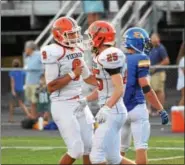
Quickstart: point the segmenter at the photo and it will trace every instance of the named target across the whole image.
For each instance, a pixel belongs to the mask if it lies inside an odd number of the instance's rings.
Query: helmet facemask
[[[82,28],[78,27],[73,30],[64,32],[63,39],[64,37],[63,44],[65,44],[65,46],[70,47],[77,47],[81,45],[82,43],[83,38],[81,34],[81,29]]]
[[[93,46],[93,41],[92,36],[87,32],[89,31],[85,31],[83,38],[83,46],[84,50],[92,50]]]
[[[147,54],[149,54],[153,46],[151,42],[151,40],[149,40],[145,42],[144,52]]]
[[[80,46],[82,43],[83,38],[81,34],[81,29],[78,25],[78,27],[72,30],[68,31],[66,31],[62,33],[60,28],[54,28],[53,31],[54,29],[56,33],[57,32],[58,39],[55,38],[56,41],[60,44],[67,47],[71,47],[71,48]]]

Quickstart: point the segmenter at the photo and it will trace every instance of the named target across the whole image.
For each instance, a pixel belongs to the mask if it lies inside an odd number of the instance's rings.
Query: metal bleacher
[[[170,2],[164,1],[157,2],[153,1],[127,1],[122,7],[119,11],[114,7],[112,12],[116,13],[112,19],[110,20],[112,23],[116,28],[119,33],[118,34],[119,36],[123,34],[123,33],[129,26],[133,25],[145,28],[149,33],[158,31],[157,27],[159,22],[163,15],[164,11],[169,11],[172,12],[178,9],[181,11],[185,10],[182,6],[182,2],[180,1],[172,1],[174,2],[168,1]],[[40,34],[35,41],[38,43],[42,40],[49,30],[51,26],[53,21],[60,16],[60,14],[64,12],[63,5],[62,7],[58,12],[53,19],[43,31],[44,32]],[[72,6],[66,15],[68,16],[72,16],[81,5],[82,1],[76,1],[75,4],[73,0],[73,4]],[[77,19],[77,22],[82,26],[85,21],[81,21],[84,20],[84,14],[82,11],[81,13]],[[48,36],[45,41],[41,44],[39,45],[43,46],[47,44],[51,41],[52,37],[50,34],[49,38]],[[127,21],[122,27],[120,23],[123,18],[128,20]],[[119,38],[121,37],[117,37],[117,43],[119,47],[120,43]],[[64,4],[68,3],[69,7],[71,2],[67,0]],[[133,10],[131,14],[128,15],[129,9]],[[116,1],[112,1],[114,2],[110,2],[115,5]],[[169,17],[169,12],[168,12],[167,16]],[[127,15],[129,16],[125,17],[123,16]]]
[[[164,15],[164,12],[166,12],[167,21],[172,23],[171,14],[173,12],[184,12],[184,1],[128,1],[124,4],[120,10],[118,10],[117,1],[110,1],[110,9],[113,17],[108,19],[115,25],[119,36],[123,34],[126,29],[132,25],[142,27],[146,29],[149,33],[153,32],[157,32],[158,23]],[[34,24],[34,20],[35,16],[43,16],[52,15],[53,19],[50,20],[48,24],[37,37],[34,41],[41,47],[47,44],[52,40],[52,36],[49,34],[52,24],[56,19],[62,15],[72,16],[77,14],[77,22],[83,27],[86,22],[86,18],[83,12],[83,5],[81,0],[77,1],[2,1],[2,6],[1,15],[6,17],[9,16],[30,16],[30,24]],[[120,45],[119,37],[117,37],[118,41],[117,42],[119,47]],[[121,20],[126,20],[122,26],[121,24]]]

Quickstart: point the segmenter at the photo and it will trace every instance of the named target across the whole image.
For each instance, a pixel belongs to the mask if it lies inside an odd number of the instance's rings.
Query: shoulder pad
[[[115,69],[113,68],[123,67],[126,62],[126,57],[125,55],[120,49],[116,48],[109,48],[107,49],[101,53],[98,57],[98,61],[101,66],[102,64],[102,67],[106,68]]]
[[[41,51],[41,59],[42,63],[51,63],[49,64],[53,63],[57,63],[58,59],[59,59],[63,56],[65,52],[63,47],[55,44],[50,44],[52,45],[48,45],[42,48]]]

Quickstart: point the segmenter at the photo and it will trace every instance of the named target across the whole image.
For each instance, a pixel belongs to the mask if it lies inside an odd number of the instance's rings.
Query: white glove
[[[97,115],[96,116],[96,121],[100,124],[104,123],[104,121],[105,123],[107,119],[110,114],[111,110],[112,109],[107,106],[103,106],[99,111]]]
[[[84,98],[78,100],[79,105],[74,111],[74,115],[78,116],[82,114],[84,110],[86,105],[87,105],[87,100],[84,96]]]

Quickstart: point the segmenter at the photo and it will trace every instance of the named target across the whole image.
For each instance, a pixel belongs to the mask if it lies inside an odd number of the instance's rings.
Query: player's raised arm
[[[74,71],[72,71],[69,73],[61,77],[60,76],[59,71],[60,73],[60,66],[58,64],[57,58],[55,56],[51,56],[50,53],[50,51],[48,47],[46,47],[41,50],[42,56],[41,58],[42,62],[45,66],[45,75],[48,91],[50,93],[51,93],[57,90],[62,88],[67,85],[70,81],[74,79],[78,76],[81,75],[82,70],[82,66],[77,66]]]
[[[138,80],[139,84],[142,88],[143,92],[144,93],[147,100],[157,111],[158,109],[158,111],[161,116],[162,120],[162,124],[167,124],[168,122],[168,116],[162,105],[158,99],[157,96],[154,91],[151,87],[148,75],[149,73],[150,60],[146,58],[147,59],[140,60],[138,63],[138,75],[139,79]]]
[[[52,65],[53,70],[51,70],[51,65],[46,65],[45,70],[45,74],[47,78],[48,76],[48,80],[46,77],[46,82],[48,82],[47,85],[48,91],[51,93],[59,89],[61,89],[67,85],[70,81],[74,79],[81,74],[82,70],[82,67],[76,67],[76,69],[74,71],[67,74],[62,77],[57,78],[53,80],[49,81],[49,78],[58,76],[58,67],[57,65],[53,66]]]

